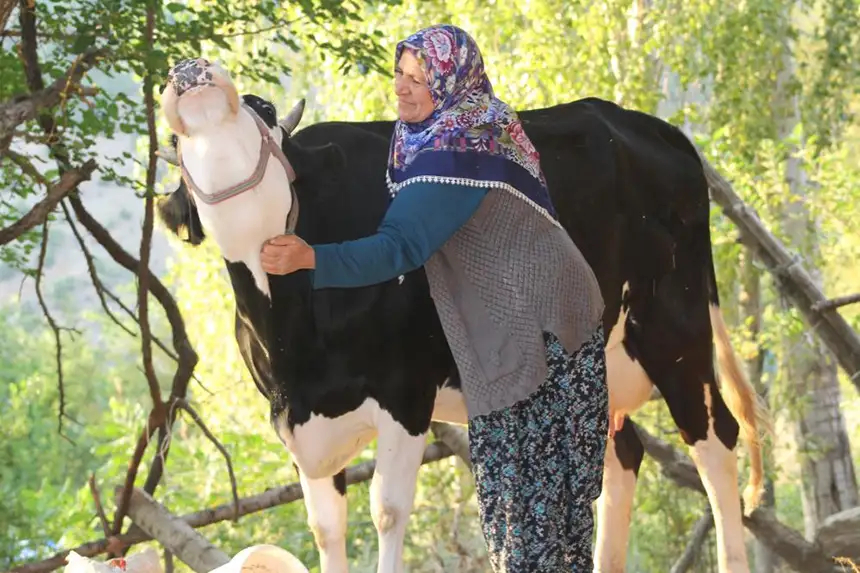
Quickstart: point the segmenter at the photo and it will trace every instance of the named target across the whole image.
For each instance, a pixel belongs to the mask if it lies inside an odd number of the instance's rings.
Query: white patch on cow
[[[320,555],[321,573],[346,573],[349,567],[346,550],[347,509],[347,497],[340,494],[334,486],[333,478],[329,476],[318,479],[310,479],[300,470],[300,478],[307,515],[307,522],[314,536]]]
[[[468,416],[464,398],[461,390],[449,387],[443,387],[437,393],[432,414],[432,420],[456,424],[466,425],[468,421]]]
[[[610,428],[616,430],[620,429],[624,416],[636,411],[650,398],[652,392],[653,384],[639,362],[632,359],[625,349],[622,343],[626,333],[625,331],[628,312],[622,307],[615,325],[610,334],[606,347],[607,375],[609,392]],[[622,290],[622,300],[629,289],[629,283],[624,283]]]
[[[378,532],[379,546],[379,573],[401,573],[404,537],[413,505],[418,472],[424,452],[426,435],[413,436],[373,399],[366,399],[359,408],[335,418],[312,415],[308,422],[295,426],[292,432],[287,429],[285,412],[274,420],[274,427],[299,468],[308,514],[308,523],[314,534],[321,555],[322,571],[326,573],[347,571],[345,549],[346,501],[333,486],[332,476],[342,469],[378,435],[377,463],[370,490],[372,518]]]
[[[274,420],[275,430],[299,467],[302,472],[312,479],[322,478],[333,475],[342,469],[377,436],[377,421],[382,410],[374,399],[366,399],[358,408],[334,418],[313,414],[307,422],[295,426],[292,431],[288,430],[285,411]]]
[[[410,514],[413,507],[417,478],[425,447],[426,434],[412,436],[385,411],[380,411],[377,420],[379,435],[377,446],[377,462],[370,490],[370,506],[372,519],[378,533],[378,573],[399,573],[403,571],[403,545]]]
[[[708,419],[707,439],[698,441],[690,449],[713,510],[718,552],[718,570],[722,573],[749,573],[749,568],[746,555],[743,528],[738,526],[742,521],[741,503],[738,486],[737,463],[736,455],[723,444],[716,435],[713,425],[711,386],[705,383],[704,393]]]
[[[224,91],[216,87],[206,87],[183,95],[178,102],[178,111],[189,136],[179,136],[181,153],[186,169],[202,192],[208,194],[216,193],[247,180],[256,169],[260,156],[261,136],[251,112],[241,106],[235,115],[231,114]],[[282,163],[270,156],[263,178],[255,188],[214,205],[195,201],[203,229],[216,243],[225,259],[231,262],[242,262],[248,267],[259,290],[270,297],[268,278],[260,263],[260,251],[265,241],[284,232],[287,216],[292,206],[289,180]],[[281,145],[282,135],[280,128],[270,130],[277,143]]]
[[[627,549],[631,516],[637,478],[633,470],[624,470],[617,456],[614,439],[610,439],[606,445],[606,449],[602,491],[597,501],[597,538],[594,559],[594,573],[624,573],[626,565]]]

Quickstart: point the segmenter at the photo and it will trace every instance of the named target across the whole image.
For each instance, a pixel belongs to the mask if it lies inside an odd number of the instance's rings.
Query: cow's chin
[[[234,121],[236,113],[231,106],[229,98],[223,89],[215,86],[206,86],[190,90],[181,97],[177,103],[177,112],[185,129],[186,137],[192,137],[211,131],[227,121]]]

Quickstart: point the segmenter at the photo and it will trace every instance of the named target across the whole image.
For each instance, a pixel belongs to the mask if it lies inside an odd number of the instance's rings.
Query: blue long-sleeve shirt
[[[414,183],[405,187],[394,197],[375,235],[341,243],[313,245],[315,253],[315,266],[313,285],[315,289],[331,287],[359,287],[383,282],[411,271],[421,266],[474,214],[487,192],[486,188],[440,183]]]

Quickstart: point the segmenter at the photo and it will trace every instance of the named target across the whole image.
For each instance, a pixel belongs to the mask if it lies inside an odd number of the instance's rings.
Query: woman
[[[483,531],[494,571],[591,571],[592,502],[600,494],[608,419],[601,295],[591,269],[555,217],[537,153],[512,108],[495,97],[477,46],[471,37],[458,27],[446,25],[423,29],[397,45],[395,75],[399,119],[393,135],[387,177],[393,199],[376,235],[339,244],[309,245],[296,236],[280,236],[268,242],[262,250],[263,268],[270,274],[284,274],[301,269],[314,269],[314,288],[363,286],[389,280],[424,265],[440,318],[460,372],[469,416],[470,451],[475,474]]]

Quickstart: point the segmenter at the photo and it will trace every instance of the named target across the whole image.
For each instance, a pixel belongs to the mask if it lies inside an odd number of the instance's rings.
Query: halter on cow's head
[[[298,204],[292,186],[296,174],[282,150],[284,140],[300,121],[304,105],[302,100],[279,125],[276,121],[276,111],[273,104],[253,95],[240,97],[229,75],[221,66],[200,58],[181,61],[171,70],[162,97],[163,112],[174,135],[175,146],[158,150],[161,158],[181,167],[184,186],[159,207],[162,218],[170,229],[176,233],[182,225],[189,229],[189,241],[195,244],[202,240],[204,231],[216,241],[225,259],[232,262],[242,262],[248,267],[261,291],[269,294],[268,280],[260,265],[259,252],[265,240],[294,229],[298,215]]]

